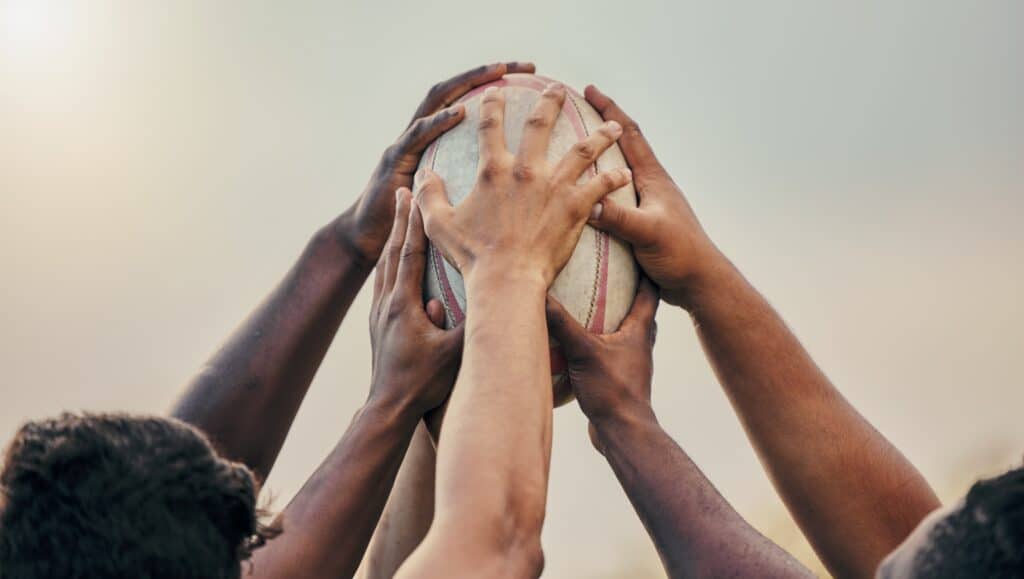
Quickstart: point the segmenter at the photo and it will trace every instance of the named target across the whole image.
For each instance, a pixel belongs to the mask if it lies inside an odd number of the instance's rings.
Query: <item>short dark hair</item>
[[[946,578],[981,577],[995,579],[1024,578],[1024,466],[996,477],[979,481],[973,485],[964,500],[963,506],[937,525],[931,532],[931,547],[918,553],[920,570],[929,577]]]
[[[142,417],[123,414],[64,414],[56,418],[30,422],[22,426],[9,446],[0,477],[0,579],[172,578],[179,579],[236,579],[241,574],[241,564],[264,539],[256,508],[256,485],[247,467],[220,457],[203,434],[181,421],[160,417]]]

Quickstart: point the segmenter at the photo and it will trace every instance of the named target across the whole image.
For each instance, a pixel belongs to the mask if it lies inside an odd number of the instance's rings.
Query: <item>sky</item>
[[[1024,304],[1024,111],[1024,4],[1012,1],[706,3],[645,0],[579,3],[524,0],[505,4],[462,1],[268,2],[0,0],[0,368],[0,433],[7,438],[21,422],[71,409],[165,412],[194,371],[281,277],[314,231],[346,208],[360,192],[382,150],[399,134],[429,85],[479,63],[533,59],[540,73],[578,87],[596,83],[639,120],[660,158],[685,191],[712,238],[777,308],[841,391],[951,499],[976,476],[1010,465],[1024,454]],[[795,533],[701,352],[686,312],[662,307],[655,359],[654,405],[661,422],[742,514],[783,542]],[[573,405],[557,410],[545,545],[548,577],[660,576],[653,549],[606,463],[589,445],[583,416]],[[368,292],[361,293],[315,380],[268,485],[282,507],[336,442],[366,395],[369,373]]]

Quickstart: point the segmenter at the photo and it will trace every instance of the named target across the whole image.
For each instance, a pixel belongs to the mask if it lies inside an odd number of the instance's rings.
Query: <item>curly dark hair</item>
[[[256,486],[250,471],[243,465],[219,457],[205,436],[193,427],[175,419],[114,414],[64,414],[56,418],[30,422],[21,427],[8,448],[0,478],[0,579],[86,578],[179,579],[238,579],[242,563],[264,540],[268,532],[259,524],[256,506]]]
[[[966,496],[962,506],[931,530],[929,548],[919,553],[916,562],[923,576],[952,579],[982,577],[993,579],[1024,578],[1024,466],[996,477],[979,481],[973,485]]]

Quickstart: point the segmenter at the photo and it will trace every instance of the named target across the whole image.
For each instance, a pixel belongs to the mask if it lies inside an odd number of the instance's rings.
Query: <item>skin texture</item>
[[[878,568],[875,577],[879,579],[913,579],[919,577],[926,577],[927,573],[922,572],[919,568],[918,556],[928,550],[934,548],[931,544],[931,534],[939,525],[944,524],[951,515],[964,509],[965,501],[961,500],[942,507],[929,514],[901,544],[885,558]]]
[[[778,492],[830,572],[837,577],[872,577],[879,562],[908,536],[918,523],[940,503],[923,477],[886,438],[871,426],[829,381],[769,304],[711,242],[680,190],[655,157],[635,122],[597,88],[587,87],[586,98],[606,119],[619,121],[625,129],[619,143],[633,171],[640,207],[624,207],[607,200],[592,215],[591,224],[630,241],[643,270],[662,288],[662,298],[689,311],[709,360]]]
[[[434,139],[460,122],[465,114],[461,106],[445,108],[467,92],[511,72],[534,72],[533,64],[502,63],[476,68],[432,87],[406,131],[385,151],[367,186],[353,206],[317,232],[285,278],[200,371],[172,410],[172,415],[204,430],[223,456],[247,464],[259,483],[266,479],[314,375],[349,306],[383,252],[396,217],[396,189],[410,186],[421,153]],[[436,381],[412,400],[397,395],[405,379],[420,382],[422,372],[409,367],[405,340],[415,339],[396,330],[397,324],[410,324],[411,312],[419,312],[418,331],[427,332],[422,319],[437,319],[439,304],[428,305],[424,314],[416,280],[417,308],[411,308],[408,290],[397,307],[393,290],[378,292],[377,308],[385,303],[396,324],[377,325],[374,334],[374,381],[372,393],[341,441],[282,516],[285,532],[260,551],[256,573],[274,575],[279,564],[286,577],[310,575],[314,568],[302,565],[323,564],[315,576],[350,576],[359,562],[389,488],[401,456],[420,417],[447,395],[447,387]],[[319,534],[300,546],[286,536],[307,532],[301,529],[320,529]],[[385,378],[380,369],[385,358],[404,373]],[[399,219],[408,219],[408,190],[404,214],[399,210]],[[392,281],[377,288],[402,287]],[[371,489],[364,483],[375,478]]]
[[[362,579],[389,579],[394,576],[400,566],[419,545],[428,531],[434,516],[434,507],[436,452],[434,444],[424,425],[420,425],[409,446],[388,500],[359,571],[356,576]]]
[[[724,577],[759,577],[770,578],[811,577],[811,573],[745,522],[722,497],[689,457],[660,426],[651,405],[652,351],[656,335],[655,314],[659,300],[656,288],[645,279],[631,310],[615,334],[591,334],[554,300],[548,297],[547,314],[552,334],[566,351],[569,377],[581,409],[590,421],[591,438],[598,450],[606,457],[655,544],[667,573],[671,578]]]
[[[419,212],[412,204],[409,190],[402,188],[397,195],[397,208],[392,233],[377,271],[371,321],[371,340],[373,347],[373,380],[368,400],[336,447],[280,517],[285,532],[270,545],[254,554],[255,576],[292,577],[352,576],[375,527],[414,432],[424,413],[440,405],[449,393],[457,371],[462,341],[462,328],[443,331],[443,310],[435,300],[424,308],[420,294],[427,245]],[[433,353],[431,357],[421,356],[424,349]]]
[[[588,165],[617,138],[621,128],[609,122],[553,167],[544,159],[554,122],[565,98],[565,87],[555,86],[546,89],[525,126],[520,149],[513,155],[504,144],[504,99],[499,89],[485,91],[481,105],[479,178],[473,192],[455,209],[449,204],[440,179],[434,174],[425,174],[417,195],[429,237],[460,270],[466,282],[468,308],[463,362],[449,405],[438,447],[435,518],[425,539],[398,572],[397,577],[537,577],[544,566],[539,536],[544,516],[551,446],[552,395],[544,307],[546,291],[574,248],[593,203],[629,180],[623,171],[600,175],[578,187],[576,182]]]
[[[421,154],[433,140],[463,120],[464,108],[444,108],[472,89],[502,77],[506,72],[534,72],[533,64],[503,63],[476,68],[434,86],[420,105],[410,126],[385,152],[356,204],[316,233],[287,276],[229,338],[223,347],[198,371],[173,409],[171,414],[202,429],[226,457],[249,465],[260,482],[266,479],[314,375],[349,306],[376,263],[388,237],[394,215],[394,192],[400,187],[409,187]]]

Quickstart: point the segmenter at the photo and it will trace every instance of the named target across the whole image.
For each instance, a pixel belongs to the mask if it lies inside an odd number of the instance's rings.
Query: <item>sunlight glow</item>
[[[25,64],[51,58],[66,49],[69,45],[72,19],[72,10],[69,2],[57,0],[6,0],[0,4],[2,12],[3,42],[5,58],[10,60],[12,64]]]

